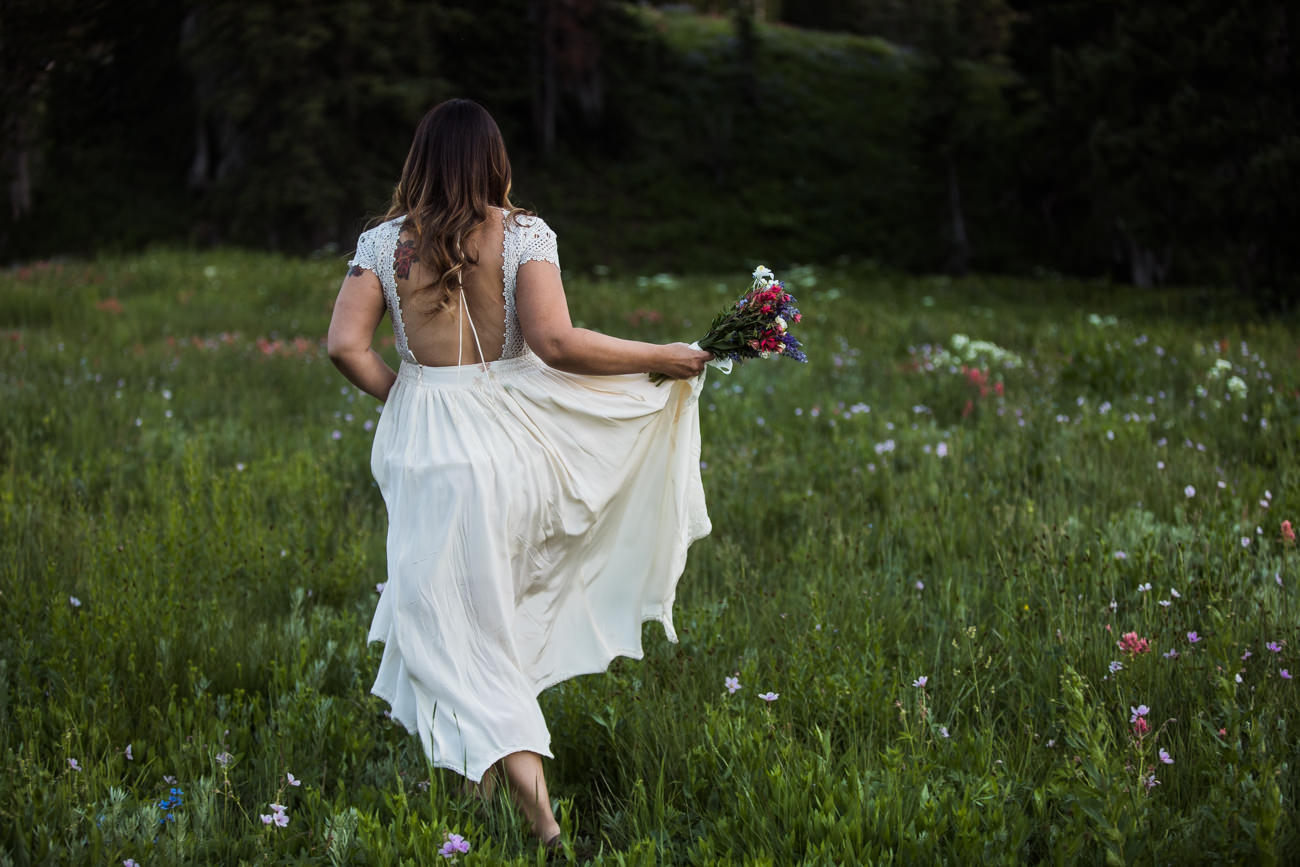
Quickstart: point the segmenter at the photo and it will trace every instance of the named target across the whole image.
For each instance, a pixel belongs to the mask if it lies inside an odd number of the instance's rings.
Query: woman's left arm
[[[327,338],[327,349],[330,359],[346,378],[359,388],[382,402],[386,400],[396,375],[372,345],[375,331],[385,312],[385,302],[380,282],[374,271],[354,266],[344,280],[335,303]]]

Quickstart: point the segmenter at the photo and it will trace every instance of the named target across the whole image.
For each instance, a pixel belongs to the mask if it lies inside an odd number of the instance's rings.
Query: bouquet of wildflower
[[[717,314],[704,338],[691,345],[715,356],[707,363],[729,374],[733,362],[783,355],[800,362],[808,361],[799,340],[789,333],[790,326],[802,320],[794,300],[771,270],[761,265],[753,271],[753,282],[749,291],[730,308]],[[653,373],[649,376],[657,385],[667,378],[663,374]]]

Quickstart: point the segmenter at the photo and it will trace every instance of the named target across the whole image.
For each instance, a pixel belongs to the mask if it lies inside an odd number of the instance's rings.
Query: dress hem
[[[465,764],[443,759],[434,759],[426,752],[426,758],[432,766],[454,771],[474,783],[481,782],[483,774],[490,768],[503,758],[516,752],[529,751],[548,758],[554,758],[548,739],[546,746],[539,749],[533,745],[522,743],[498,748],[499,752],[475,775],[471,775],[468,768]],[[414,728],[404,719],[390,711],[389,717],[403,726],[409,734],[418,735],[418,727]],[[372,687],[370,693],[387,702],[391,707],[395,706],[393,699],[384,692]]]
[[[569,679],[586,675],[605,673],[615,659],[622,657],[639,660],[644,658],[644,647],[615,649],[598,667],[584,667],[549,677],[534,684],[535,695],[539,695],[547,689]],[[646,615],[641,618],[641,624],[652,621],[660,622],[665,628],[665,638],[672,644],[678,643],[671,621],[671,616],[663,613]]]

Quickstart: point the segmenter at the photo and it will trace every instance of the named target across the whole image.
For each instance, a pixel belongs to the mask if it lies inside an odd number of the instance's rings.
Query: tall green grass
[[[610,864],[1289,862],[1300,855],[1295,819],[1300,711],[1300,637],[1296,627],[1300,553],[1282,538],[1281,521],[1300,523],[1300,349],[1296,321],[1234,321],[1230,300],[1210,293],[1141,295],[1049,281],[911,279],[851,266],[786,271],[801,304],[811,364],[754,363],[725,378],[711,371],[702,403],[704,477],[715,532],[692,549],[677,606],[678,646],[647,625],[646,658],[559,685],[542,696],[557,758],[546,767],[575,858]],[[506,802],[480,811],[368,694],[379,651],[363,643],[384,567],[385,512],[367,470],[373,403],[339,378],[320,348],[342,264],[227,251],[38,265],[0,276],[0,864],[429,864],[450,830],[471,841],[464,863],[538,863],[543,858]],[[738,275],[610,281],[569,277],[575,320],[628,337],[689,340],[749,282]],[[1022,364],[953,361],[955,333],[994,343]],[[1116,646],[1127,631],[1149,640],[1149,652],[1128,654]],[[271,802],[287,807],[288,826],[263,825]],[[1138,738],[1130,721],[1141,704],[1150,730]]]

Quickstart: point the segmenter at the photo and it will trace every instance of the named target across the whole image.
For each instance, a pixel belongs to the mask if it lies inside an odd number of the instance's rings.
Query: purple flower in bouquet
[[[754,270],[751,288],[730,308],[717,314],[706,334],[694,345],[713,354],[715,361],[738,363],[753,358],[769,358],[775,355],[788,357],[800,362],[808,361],[800,342],[789,330],[801,321],[802,316],[795,304],[796,299],[786,291],[782,282],[776,279],[774,273],[762,265]],[[651,373],[650,378],[659,384],[666,379],[662,374]]]

